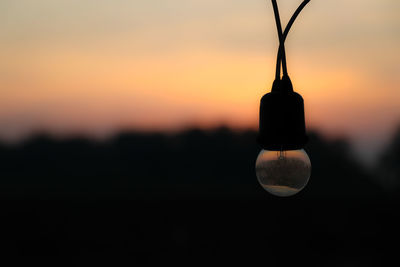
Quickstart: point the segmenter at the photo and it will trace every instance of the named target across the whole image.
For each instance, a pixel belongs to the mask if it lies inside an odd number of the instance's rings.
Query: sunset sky
[[[266,0],[78,0],[1,0],[0,6],[0,139],[15,141],[37,131],[46,131],[57,135],[82,134],[100,137],[112,134],[122,129],[159,130],[175,130],[190,126],[211,127],[223,124],[237,128],[257,128],[259,100],[271,87],[274,78],[275,60],[278,44],[271,3]],[[296,21],[287,40],[288,70],[296,91],[304,96],[307,126],[330,136],[346,136],[352,141],[358,152],[372,155],[385,145],[400,122],[400,0],[312,0]],[[284,26],[301,0],[280,0],[279,5]]]

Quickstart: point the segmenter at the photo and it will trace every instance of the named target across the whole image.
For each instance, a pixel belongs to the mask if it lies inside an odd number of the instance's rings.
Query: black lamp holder
[[[277,3],[276,0],[270,0],[272,1],[280,45],[279,46],[277,58],[276,75],[271,92],[263,96],[261,100],[258,142],[264,149],[276,151],[283,150],[294,150],[303,148],[309,139],[306,134],[303,98],[297,93],[293,91],[293,87],[287,71],[286,56],[284,43],[292,25],[303,8],[307,5],[310,0],[305,0],[297,9],[289,21],[283,33],[282,30]],[[281,79],[280,69],[282,64],[283,76]]]

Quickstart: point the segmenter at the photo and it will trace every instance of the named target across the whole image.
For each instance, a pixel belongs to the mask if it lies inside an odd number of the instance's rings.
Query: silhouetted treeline
[[[386,191],[390,193],[400,193],[400,126],[395,133],[393,138],[380,158],[376,175],[380,178],[382,183],[385,187]]]
[[[257,132],[249,131],[234,132],[224,127],[213,130],[205,131],[194,129],[172,135],[157,133],[148,134],[138,133],[124,133],[101,143],[81,138],[58,140],[46,135],[38,135],[17,146],[0,146],[1,167],[0,176],[0,191],[5,194],[80,193],[112,194],[117,193],[135,194],[139,196],[174,196],[195,194],[201,196],[225,194],[242,195],[253,195],[266,194],[257,183],[254,168],[255,160],[260,149],[255,141]],[[312,161],[312,176],[308,186],[301,194],[306,197],[310,196],[327,197],[343,197],[376,196],[381,193],[381,187],[371,175],[353,158],[348,144],[344,140],[328,141],[312,132],[310,143],[306,149]],[[396,166],[397,151],[388,151],[390,159],[385,160],[382,164],[391,164],[388,169],[393,170]]]

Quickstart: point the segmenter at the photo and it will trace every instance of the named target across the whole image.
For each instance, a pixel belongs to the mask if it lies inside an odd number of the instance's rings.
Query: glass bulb
[[[307,184],[311,174],[311,162],[306,152],[302,149],[300,150],[277,151],[261,150],[256,161],[256,175],[259,182],[265,190],[274,195],[284,197],[290,196],[294,195],[303,189]]]

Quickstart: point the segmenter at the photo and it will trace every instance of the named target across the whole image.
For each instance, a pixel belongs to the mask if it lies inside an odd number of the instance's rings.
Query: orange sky
[[[0,4],[0,138],[10,140],[18,139],[34,131],[43,130],[58,134],[80,133],[103,136],[125,128],[154,129],[174,129],[195,125],[207,127],[222,124],[238,127],[257,127],[259,98],[271,88],[274,74],[277,39],[270,1],[256,0],[162,0],[133,1],[117,0],[37,0],[3,0]],[[400,120],[400,0],[322,0],[312,0],[300,16],[287,40],[288,68],[295,88],[305,99],[308,128],[315,128],[331,136],[345,135],[352,139],[361,152],[364,148],[375,150],[386,142]],[[280,0],[282,20],[286,21],[301,1]]]

